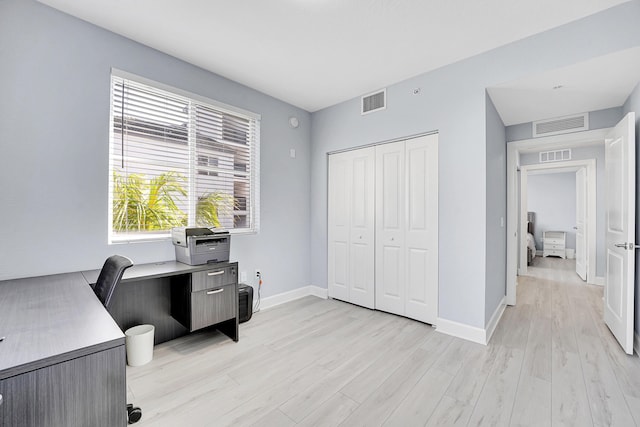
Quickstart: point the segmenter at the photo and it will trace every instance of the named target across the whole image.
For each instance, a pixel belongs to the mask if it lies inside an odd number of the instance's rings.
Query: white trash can
[[[127,329],[125,332],[125,338],[127,361],[128,366],[140,366],[148,363],[153,359],[154,336],[155,327],[152,325],[140,325]]]

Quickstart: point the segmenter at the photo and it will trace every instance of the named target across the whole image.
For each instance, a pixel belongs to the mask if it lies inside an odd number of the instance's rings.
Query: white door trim
[[[539,150],[559,148],[578,147],[587,145],[595,141],[604,141],[611,128],[562,135],[545,137],[511,142],[507,143],[507,275],[506,304],[511,305],[516,305],[516,292],[518,257],[518,226],[519,222],[518,213],[518,188],[517,181],[520,158],[520,152],[526,150]]]
[[[528,174],[535,171],[552,171],[555,169],[567,169],[571,171],[575,171],[582,168],[586,168],[587,203],[586,242],[585,242],[587,253],[587,283],[594,284],[596,279],[596,176],[596,163],[595,159],[587,159],[582,160],[526,165],[521,167],[521,174],[520,197],[521,203],[520,230],[527,230],[527,200],[528,190],[527,186]],[[519,275],[527,274],[526,239],[519,239],[520,261]]]

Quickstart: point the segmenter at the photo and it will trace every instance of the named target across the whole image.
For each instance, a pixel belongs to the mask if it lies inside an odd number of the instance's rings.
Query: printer
[[[228,231],[208,228],[188,227],[178,227],[172,229],[172,242],[175,248],[176,260],[185,264],[192,265],[199,265],[209,263],[229,261],[230,245],[230,236]]]

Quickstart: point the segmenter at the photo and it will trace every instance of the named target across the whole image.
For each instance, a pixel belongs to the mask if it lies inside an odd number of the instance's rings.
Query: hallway
[[[575,260],[537,257],[528,272],[529,276],[518,277],[518,307],[508,307],[491,344],[500,344],[515,349],[524,349],[524,358],[513,413],[513,417],[522,416],[527,420],[539,419],[541,425],[550,419],[553,425],[576,425],[629,426],[640,421],[640,360],[637,355],[626,356],[602,320],[602,287],[584,284],[575,273]]]

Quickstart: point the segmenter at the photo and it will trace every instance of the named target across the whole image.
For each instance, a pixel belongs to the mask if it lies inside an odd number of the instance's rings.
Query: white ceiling
[[[505,125],[510,125],[545,119],[565,116],[573,114],[621,106],[625,101],[640,79],[640,48],[632,48],[526,78],[487,89]]]
[[[367,93],[425,72],[592,14],[627,1],[623,0],[538,0],[534,1],[492,0],[182,0],[38,0],[48,5],[312,112]]]

